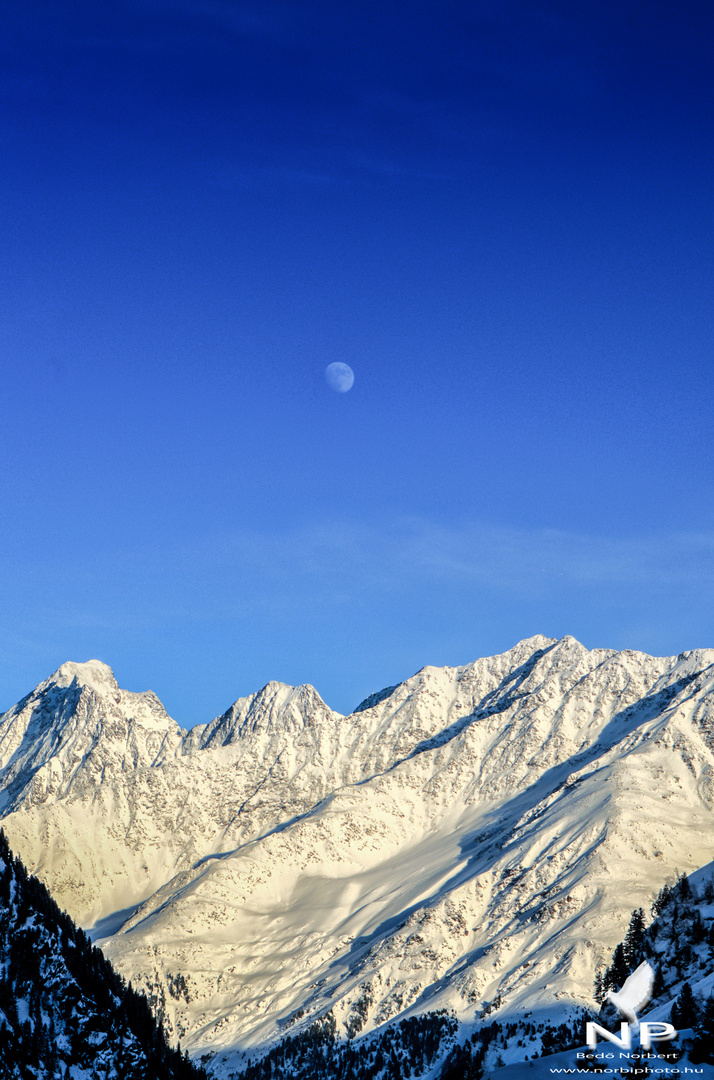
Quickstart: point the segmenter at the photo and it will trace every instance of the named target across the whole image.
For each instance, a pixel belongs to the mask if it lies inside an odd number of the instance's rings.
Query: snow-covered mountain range
[[[208,724],[186,732],[169,717],[154,694],[121,691],[106,664],[66,664],[0,719],[0,812],[12,846],[72,916],[89,928],[122,974],[147,990],[176,1038],[194,1054],[211,1053],[214,1074],[228,1076],[248,1048],[258,1049],[330,1012],[341,1031],[364,1032],[406,1013],[448,1008],[466,1023],[478,1015],[592,1004],[593,977],[625,932],[632,909],[649,900],[666,881],[714,859],[714,649],[660,659],[629,651],[588,650],[574,640],[534,637],[501,655],[456,668],[424,668],[409,680],[372,696],[347,718],[328,709],[314,689],[271,683]]]

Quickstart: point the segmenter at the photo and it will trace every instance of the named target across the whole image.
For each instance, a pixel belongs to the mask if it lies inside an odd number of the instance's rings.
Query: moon
[[[325,372],[325,378],[328,385],[333,391],[340,393],[345,393],[349,391],[353,385],[354,381],[354,373],[350,366],[342,362],[333,362],[326,367]]]

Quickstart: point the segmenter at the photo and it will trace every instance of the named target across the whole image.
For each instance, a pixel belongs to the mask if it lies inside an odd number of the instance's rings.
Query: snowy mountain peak
[[[5,813],[23,806],[38,805],[74,793],[77,797],[99,785],[106,770],[124,772],[132,771],[142,764],[150,765],[161,753],[176,752],[184,733],[169,716],[154,692],[134,693],[120,689],[110,668],[97,659],[82,663],[66,662],[51,676],[0,718],[0,806]]]
[[[68,687],[76,680],[79,685],[86,686],[100,693],[104,693],[119,689],[111,667],[101,661],[94,659],[82,663],[69,661],[62,664],[57,670],[45,683],[49,684],[53,683],[61,687]]]
[[[530,654],[538,650],[547,649],[557,644],[566,647],[576,646],[580,649],[585,648],[572,635],[566,635],[560,639],[548,637],[540,634],[536,634],[527,638],[522,639],[512,648],[502,655],[508,655],[518,653],[526,653]]]
[[[341,715],[333,712],[324,702],[313,686],[306,684],[295,687],[272,680],[255,694],[238,699],[227,711],[207,725],[191,733],[190,742],[203,748],[229,745],[237,740],[257,735],[272,736],[297,733],[306,727],[311,727],[321,720],[335,720]]]

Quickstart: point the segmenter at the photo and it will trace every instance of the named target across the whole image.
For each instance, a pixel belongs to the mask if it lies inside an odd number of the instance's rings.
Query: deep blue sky
[[[191,0],[125,0],[120,4],[30,1],[1,7],[0,280],[3,460],[0,476],[0,708],[8,706],[66,659],[103,658],[127,689],[153,688],[181,724],[206,720],[272,678],[314,684],[331,706],[347,712],[365,695],[428,664],[463,663],[536,633],[573,634],[586,644],[667,653],[714,644],[713,355],[713,18],[710,4],[611,2],[412,2],[408,4]],[[341,396],[326,386],[323,369],[334,360],[353,366],[355,387]]]

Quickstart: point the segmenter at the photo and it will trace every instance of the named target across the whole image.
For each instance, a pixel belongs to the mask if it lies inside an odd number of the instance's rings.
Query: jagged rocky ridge
[[[153,1018],[145,998],[130,989],[88,938],[56,904],[43,884],[28,874],[21,861],[13,856],[0,829],[0,1072],[5,1080],[60,1080],[65,1077],[80,1080],[101,1076],[105,1080],[199,1080],[206,1074],[169,1046],[164,1033]]]
[[[123,692],[103,663],[66,664],[0,720],[0,776],[5,824],[14,845],[66,908],[94,932],[120,970],[146,989],[174,1035],[196,1055],[210,1054],[213,1073],[228,1076],[287,1032],[298,1034],[330,1011],[339,1032],[363,1035],[390,1021],[445,1007],[467,1024],[479,1016],[592,1006],[593,978],[627,928],[630,913],[666,880],[711,860],[714,798],[714,650],[699,650],[668,659],[611,650],[587,650],[574,640],[536,637],[501,655],[458,668],[424,669],[386,694],[373,695],[349,718],[330,711],[312,688],[273,684],[235,703],[222,717],[186,733],[168,717],[154,695]]]

